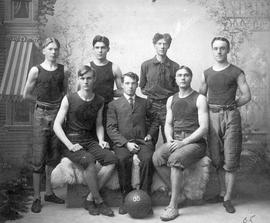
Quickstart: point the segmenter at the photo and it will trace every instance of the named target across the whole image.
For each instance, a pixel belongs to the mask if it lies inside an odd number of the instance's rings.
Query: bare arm
[[[80,149],[81,147],[77,144],[74,145],[67,137],[62,127],[62,126],[64,122],[69,108],[69,104],[66,95],[62,100],[60,108],[55,119],[53,129],[56,135],[61,141],[63,143],[64,143],[67,148],[71,151],[75,151]]]
[[[199,93],[205,96],[207,95],[208,87],[208,86],[205,79],[205,75],[203,74],[202,73],[201,85],[199,91]]]
[[[38,68],[34,66],[30,69],[26,83],[24,89],[23,94],[23,98],[28,100],[32,102],[34,102],[36,101],[36,97],[33,92],[34,92],[35,86],[36,88],[36,83],[38,75]]]
[[[238,77],[237,81],[238,87],[240,91],[240,96],[236,99],[236,103],[237,107],[243,106],[251,100],[251,96],[250,89],[246,81],[245,75],[242,72]]]
[[[166,108],[167,110],[166,115],[166,119],[164,129],[166,138],[168,142],[174,141],[173,140],[173,115],[171,107],[172,101],[172,96],[170,96],[167,101]]]
[[[115,64],[113,64],[112,67],[112,69],[114,77],[115,82],[117,89],[114,90],[114,96],[116,97],[120,97],[123,93],[122,85],[121,80],[122,73],[119,67]]]
[[[208,108],[206,97],[202,95],[199,95],[196,103],[198,111],[198,116],[199,128],[194,131],[190,136],[186,137],[183,141],[185,145],[188,144],[192,143],[197,141],[207,134],[208,130],[209,123]]]
[[[104,141],[104,129],[102,120],[103,118],[103,105],[99,110],[97,114],[96,125],[96,134],[99,141],[99,144],[102,148],[109,147],[109,144],[108,143]]]

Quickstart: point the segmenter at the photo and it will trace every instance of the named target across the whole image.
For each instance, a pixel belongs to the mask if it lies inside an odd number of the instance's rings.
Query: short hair
[[[169,45],[170,46],[172,39],[171,35],[167,33],[162,34],[158,33],[156,33],[153,38],[153,44],[156,44],[160,39],[164,39]]]
[[[84,65],[79,68],[77,73],[78,77],[80,77],[84,75],[89,72],[90,72],[92,73],[94,78],[96,78],[96,71],[91,67],[87,65]]]
[[[94,46],[97,42],[103,42],[107,48],[108,46],[109,48],[110,43],[108,38],[104,36],[98,35],[96,35],[93,40],[92,43],[93,48]]]
[[[136,81],[137,83],[139,80],[139,78],[137,74],[132,72],[130,72],[123,74],[121,77],[121,81],[123,84],[125,76],[129,77]]]
[[[181,66],[177,69],[175,74],[180,70],[185,69],[191,76],[192,77],[193,76],[193,72],[192,71],[188,66],[183,65]]]
[[[45,39],[42,44],[42,49],[43,49],[49,45],[51,43],[55,43],[59,50],[60,46],[60,44],[58,40],[56,38],[52,37],[49,37]]]
[[[229,51],[230,49],[230,43],[228,39],[224,37],[214,37],[212,41],[211,42],[211,47],[213,47],[214,42],[218,40],[226,42],[228,49]]]

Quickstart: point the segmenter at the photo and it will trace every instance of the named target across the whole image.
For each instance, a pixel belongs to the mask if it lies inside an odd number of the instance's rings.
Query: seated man
[[[124,207],[124,197],[132,190],[131,181],[132,166],[133,154],[137,154],[140,161],[140,189],[144,190],[150,194],[154,167],[152,163],[152,155],[154,151],[154,146],[152,142],[152,136],[157,131],[158,123],[157,116],[150,112],[150,106],[145,98],[138,97],[135,93],[138,86],[138,76],[134,73],[130,72],[122,75],[122,84],[124,92],[124,95],[118,99],[111,102],[110,101],[107,116],[107,132],[113,143],[113,149],[118,159],[118,172],[120,188],[122,195],[122,203],[119,209],[119,214],[123,214],[127,213]],[[146,123],[147,119],[150,120],[151,126],[147,132]]]
[[[105,205],[103,200],[99,192],[99,190],[107,181],[113,172],[117,159],[113,153],[107,149],[108,143],[104,141],[104,129],[102,123],[102,114],[104,99],[100,96],[93,93],[93,86],[96,76],[95,72],[90,66],[82,66],[78,72],[78,79],[80,87],[79,91],[66,96],[62,100],[61,106],[55,120],[54,127],[54,131],[58,137],[66,147],[62,150],[63,156],[68,157],[73,162],[81,166],[84,170],[83,175],[90,192],[85,201],[85,207],[91,215],[96,215],[101,214],[109,216],[114,216],[113,210]],[[98,161],[103,166],[97,176],[95,162]],[[92,135],[92,130],[93,126],[96,126],[96,134],[99,142],[95,141],[95,136]],[[65,132],[62,126],[66,118],[65,128]]]
[[[208,127],[208,115],[207,102],[205,96],[201,95],[192,89],[190,85],[192,78],[192,71],[187,66],[181,66],[176,72],[175,79],[176,77],[176,82],[179,88],[179,92],[169,97],[166,105],[167,109],[165,128],[165,132],[168,142],[166,143],[156,150],[153,156],[153,162],[158,174],[171,191],[171,198],[168,206],[161,215],[161,220],[166,221],[173,220],[179,215],[177,197],[178,199],[181,178],[183,177],[183,170],[201,159],[205,155],[206,147],[206,143],[202,136],[207,135]]]

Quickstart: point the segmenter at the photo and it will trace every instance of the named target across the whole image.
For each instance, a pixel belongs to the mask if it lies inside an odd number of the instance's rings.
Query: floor
[[[233,202],[236,208],[236,213],[232,214],[226,213],[222,205],[223,204],[205,204],[198,206],[191,206],[180,208],[180,216],[171,222],[192,223],[265,223],[270,222],[270,166],[264,162],[259,158],[254,159],[254,156],[241,156],[242,168],[240,169],[235,190],[235,194]],[[116,217],[96,216],[90,216],[87,211],[81,208],[67,208],[63,205],[58,205],[45,202],[43,206],[42,212],[38,214],[31,213],[30,211],[21,219],[13,221],[7,221],[7,223],[59,223],[63,222],[68,223],[118,223],[123,222],[127,223],[138,222],[147,222],[152,223],[161,221],[159,217],[164,207],[154,207],[154,215],[143,220],[133,219],[128,215],[118,215],[118,208],[113,208]],[[55,191],[57,195],[63,198],[65,197],[66,190],[65,188],[61,188]],[[212,192],[211,186],[209,187]]]
[[[192,223],[226,223],[265,223],[269,222],[270,216],[270,193],[266,196],[257,198],[253,196],[242,196],[233,200],[237,211],[233,214],[229,214],[225,212],[223,206],[220,204],[206,204],[199,206],[185,207],[180,209],[180,216],[171,222]],[[9,223],[59,223],[63,222],[68,223],[116,223],[123,222],[127,223],[138,222],[150,222],[148,223],[161,222],[159,216],[164,207],[154,207],[154,215],[143,220],[133,219],[128,215],[120,215],[117,213],[118,209],[114,207],[115,217],[98,216],[91,216],[84,209],[78,208],[68,209],[63,205],[57,205],[49,203],[43,203],[42,213],[36,214],[29,212],[22,219],[14,221],[6,221]],[[64,192],[63,191],[57,191],[58,195]]]

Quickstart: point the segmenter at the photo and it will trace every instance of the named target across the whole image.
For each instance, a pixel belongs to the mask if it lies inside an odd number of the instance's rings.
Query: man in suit
[[[150,194],[151,192],[152,177],[154,169],[152,162],[152,155],[154,151],[154,146],[152,140],[153,135],[158,127],[158,121],[155,114],[151,113],[151,106],[146,99],[137,96],[135,93],[138,86],[138,82],[139,78],[137,74],[130,72],[123,75],[121,80],[124,93],[122,97],[109,103],[109,106],[107,116],[107,132],[113,143],[113,149],[118,159],[118,164],[119,182],[122,195],[124,202],[124,198],[132,189],[131,182],[132,160],[134,154],[136,153],[140,161],[140,189],[144,190]],[[124,203],[123,201],[119,209],[119,213],[123,214],[127,213],[124,207]],[[150,126],[147,130],[147,120],[150,120]]]

